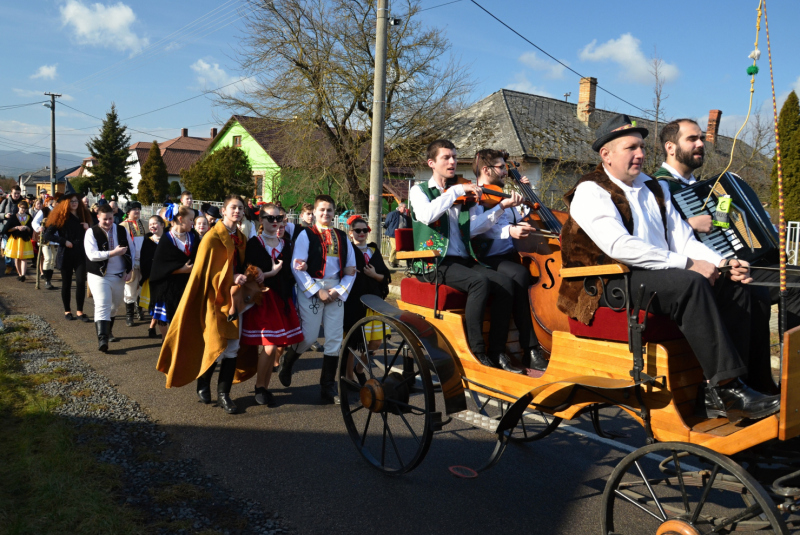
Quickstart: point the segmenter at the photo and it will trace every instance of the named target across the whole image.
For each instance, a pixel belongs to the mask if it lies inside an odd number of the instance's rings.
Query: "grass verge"
[[[144,533],[135,512],[115,502],[114,493],[120,486],[120,475],[116,467],[96,461],[87,448],[74,444],[74,430],[69,423],[53,412],[61,401],[40,394],[34,387],[44,378],[20,374],[18,364],[8,353],[8,337],[14,335],[0,335],[0,460],[0,534],[132,534]],[[55,372],[51,380],[65,380]]]

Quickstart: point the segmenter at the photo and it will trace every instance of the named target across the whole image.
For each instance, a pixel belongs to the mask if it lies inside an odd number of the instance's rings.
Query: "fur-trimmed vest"
[[[564,268],[614,264],[620,263],[607,255],[598,247],[571,216],[563,227],[561,235],[562,245],[562,260]],[[559,291],[558,308],[570,317],[588,325],[599,305],[601,294],[599,290],[593,297],[585,292],[582,279],[563,279]],[[626,230],[632,235],[634,231],[634,223],[632,211],[624,192],[608,177],[601,163],[594,171],[582,177],[571,190],[565,194],[564,201],[569,210],[576,189],[582,182],[592,181],[608,192],[621,217]],[[649,180],[644,183],[656,197],[660,209],[665,235],[667,231],[666,208],[663,191],[657,181]]]

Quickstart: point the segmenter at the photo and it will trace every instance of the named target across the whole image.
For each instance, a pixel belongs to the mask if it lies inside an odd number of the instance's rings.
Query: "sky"
[[[164,140],[178,136],[182,127],[192,135],[208,137],[210,128],[222,125],[234,111],[216,105],[211,94],[169,106],[240,79],[235,58],[247,5],[241,0],[31,0],[0,3],[0,73],[0,150],[49,151],[50,110],[41,105],[46,91],[64,94],[57,105],[56,124],[59,168],[77,164],[87,153],[84,143],[97,132],[100,120],[114,102],[134,141]],[[597,107],[643,117],[641,110],[653,108],[653,79],[647,67],[655,53],[663,60],[664,87],[662,108],[667,118],[695,117],[704,125],[710,109],[723,110],[721,133],[733,135],[747,114],[749,92],[748,55],[754,49],[757,0],[688,0],[627,2],[508,0],[477,0],[482,6],[531,41],[585,77],[597,77],[600,86],[629,102],[625,103],[598,89]],[[445,34],[452,46],[450,52],[466,66],[464,77],[475,84],[470,100],[476,101],[504,88],[542,95],[578,101],[579,76],[555,62],[496,21],[469,0],[420,0],[420,20]],[[770,0],[768,5],[776,91],[780,103],[791,90],[800,91],[800,34],[793,28],[800,17],[800,1]],[[756,78],[754,110],[772,116],[765,29],[762,18],[760,73]],[[404,16],[404,3],[390,1],[391,16]],[[0,174],[15,175],[23,170],[4,167],[0,159]],[[31,103],[36,105],[13,108],[7,107]],[[241,84],[228,88],[236,92]]]

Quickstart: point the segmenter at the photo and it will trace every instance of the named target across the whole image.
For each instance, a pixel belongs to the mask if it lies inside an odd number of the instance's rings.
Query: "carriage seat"
[[[622,342],[628,342],[628,324],[626,311],[617,311],[604,307],[599,306],[588,326],[572,318],[568,318],[570,334],[581,337]],[[667,316],[647,313],[647,326],[641,337],[644,343],[665,341],[679,339],[684,337],[677,325]],[[563,278],[594,276],[602,275],[611,276],[628,272],[627,266],[613,265],[594,266],[587,268],[562,268],[561,273]],[[639,311],[639,322],[644,321],[645,311]]]
[[[414,277],[407,277],[402,279],[400,284],[401,300],[406,303],[433,309],[435,302],[434,284],[420,281]],[[438,288],[438,310],[462,310],[466,307],[467,294],[448,286],[440,284]],[[413,230],[409,228],[395,230],[395,243],[397,252],[414,252]],[[398,255],[401,260],[404,255]]]

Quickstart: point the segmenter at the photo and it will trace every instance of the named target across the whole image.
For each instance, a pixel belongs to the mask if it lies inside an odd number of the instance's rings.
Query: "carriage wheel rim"
[[[656,532],[656,535],[701,535],[701,533],[694,527],[690,524],[682,520],[674,519],[670,519],[662,524]]]

